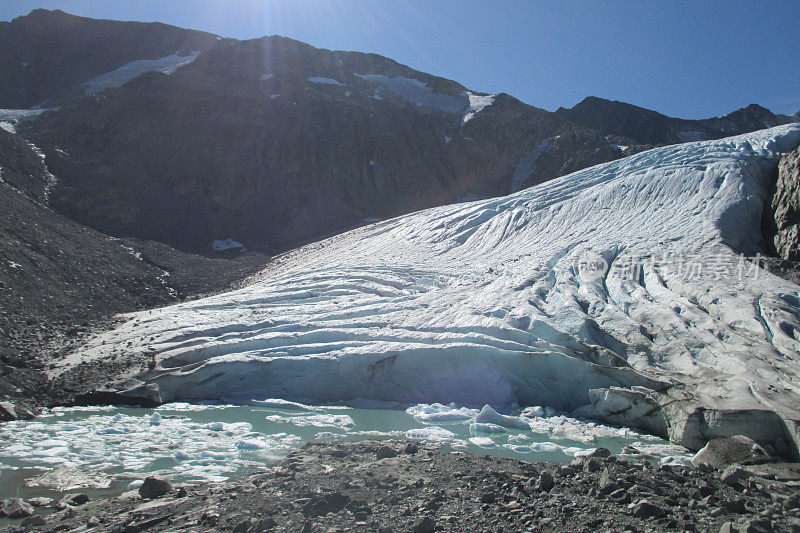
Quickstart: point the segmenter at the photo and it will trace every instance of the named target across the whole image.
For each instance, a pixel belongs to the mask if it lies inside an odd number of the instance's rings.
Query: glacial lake
[[[565,416],[547,408],[508,409],[499,414],[492,410],[426,403],[402,409],[336,406],[310,406],[277,400],[262,400],[245,405],[171,403],[153,409],[106,406],[49,409],[35,420],[0,424],[0,498],[45,496],[57,499],[63,492],[82,491],[93,497],[115,495],[137,488],[145,476],[155,473],[178,483],[214,482],[245,475],[261,467],[270,466],[308,441],[341,439],[350,441],[400,438],[439,443],[459,451],[532,461],[566,462],[601,446],[620,454],[627,445],[642,453],[636,457],[658,463],[685,463],[690,456],[686,450],[655,437]]]

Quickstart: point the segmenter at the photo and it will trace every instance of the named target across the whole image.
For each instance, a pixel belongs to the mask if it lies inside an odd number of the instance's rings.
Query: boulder
[[[381,446],[376,452],[377,459],[393,458],[397,456],[398,452],[394,449],[388,446]]]
[[[415,522],[412,529],[413,533],[434,533],[435,529],[435,521],[430,517],[423,517]]]
[[[313,496],[305,505],[303,509],[303,514],[310,517],[323,516],[330,513],[337,513],[350,503],[351,499],[349,496],[338,492],[323,494]]]
[[[14,519],[24,518],[32,515],[35,508],[20,498],[12,498],[14,499],[5,500],[0,507],[0,516],[5,516]]]
[[[0,421],[27,420],[34,418],[33,413],[21,406],[5,401],[0,402]]]
[[[646,499],[643,499],[636,503],[631,504],[631,508],[633,516],[643,519],[656,518],[660,518],[666,514],[664,509],[651,501]]]
[[[770,456],[764,448],[750,438],[740,435],[730,437],[711,439],[702,449],[695,454],[691,461],[693,465],[699,468],[708,467],[721,470],[733,464],[756,464],[770,461]]]
[[[721,476],[721,480],[728,485],[734,485],[752,476],[750,475],[752,474],[740,466],[736,465],[732,465],[725,468]]]
[[[172,491],[172,486],[169,481],[152,476],[145,478],[143,484],[139,487],[138,491],[141,497],[145,499],[151,499],[160,497]]]

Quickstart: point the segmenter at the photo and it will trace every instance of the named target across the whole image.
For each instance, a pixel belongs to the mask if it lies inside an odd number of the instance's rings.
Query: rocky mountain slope
[[[136,310],[175,302],[194,294],[227,288],[264,264],[267,259],[256,254],[241,257],[235,262],[222,259],[210,259],[178,252],[161,243],[114,239],[70,220],[49,208],[47,202],[55,178],[48,170],[41,152],[19,136],[0,130],[0,397],[48,402],[69,397],[69,391],[53,395],[38,372],[49,360],[48,351],[77,340],[96,321],[107,318],[119,312]]]
[[[660,113],[622,102],[608,100],[596,97],[588,97],[571,109],[560,108],[555,112],[558,116],[616,138],[616,142],[649,145],[660,145],[722,138],[798,121],[797,117],[774,114],[767,109],[755,104],[743,108],[721,117],[698,120],[679,119],[666,116]]]
[[[45,106],[59,101],[68,96],[82,94],[85,90],[82,84],[95,77],[114,70],[136,60],[154,60],[176,54],[189,54],[194,51],[205,51],[218,44],[217,36],[202,32],[181,29],[163,24],[98,20],[70,15],[58,10],[52,11],[37,9],[26,16],[17,18],[10,22],[0,22],[0,108],[26,108],[36,105]]]
[[[790,125],[737,137],[660,148],[587,169],[503,198],[439,207],[365,227],[284,255],[263,273],[262,279],[234,292],[130,317],[116,329],[98,336],[60,363],[57,373],[108,359],[107,344],[126,346],[129,354],[153,354],[158,364],[150,371],[131,368],[140,384],[121,392],[158,401],[246,396],[332,401],[365,398],[403,402],[442,402],[544,405],[641,427],[695,450],[711,438],[745,433],[781,454],[796,455],[800,439],[798,401],[800,298],[797,286],[756,268],[737,254],[755,255],[762,247],[761,216],[780,156],[800,145],[800,125]]]

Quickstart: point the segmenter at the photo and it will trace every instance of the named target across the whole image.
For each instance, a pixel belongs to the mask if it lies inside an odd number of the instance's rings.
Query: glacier
[[[796,456],[800,436],[800,287],[746,263],[739,254],[756,255],[761,247],[761,214],[780,155],[800,145],[800,125],[792,124],[735,137],[663,147],[592,167],[504,197],[434,208],[365,226],[279,256],[262,272],[239,290],[158,309],[128,314],[119,326],[94,336],[51,371],[56,375],[80,364],[137,354],[152,367],[131,370],[122,393],[162,401],[267,397],[309,402],[342,402],[365,399],[407,404],[542,405],[623,426],[637,427],[695,450],[711,438],[743,433],[785,455]],[[587,253],[608,266],[586,277],[580,261]],[[720,275],[720,271],[746,271],[742,277]]]

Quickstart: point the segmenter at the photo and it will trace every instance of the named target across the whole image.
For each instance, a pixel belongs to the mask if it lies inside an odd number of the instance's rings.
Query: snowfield
[[[755,255],[761,248],[760,216],[779,156],[800,144],[800,125],[794,124],[726,139],[664,147],[593,167],[501,198],[435,208],[367,226],[282,255],[256,281],[239,290],[161,309],[126,315],[126,323],[91,340],[54,372],[88,361],[114,357],[109,347],[124,347],[125,352],[153,354],[158,366],[136,377],[142,384],[128,386],[128,394],[168,400],[269,397],[334,403],[359,398],[415,404],[437,402],[470,405],[546,405],[622,425],[637,426],[695,450],[712,437],[745,433],[783,453],[796,454],[800,419],[800,288],[742,261],[739,254]],[[588,257],[611,266],[607,271],[586,271],[581,262]]]

